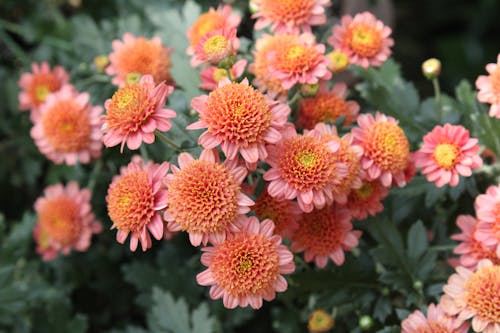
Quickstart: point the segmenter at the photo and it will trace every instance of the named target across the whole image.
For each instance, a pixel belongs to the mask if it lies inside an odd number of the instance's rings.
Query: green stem
[[[87,188],[92,192],[95,186],[98,176],[99,173],[102,167],[102,161],[100,158],[94,165],[94,167],[90,176],[89,177]]]
[[[229,80],[233,82],[234,81],[235,81],[230,69],[226,69],[226,70]]]
[[[446,245],[436,246],[432,246],[427,249],[430,251],[450,251],[454,249],[457,245],[456,244],[454,245]]]
[[[439,81],[437,77],[432,80],[434,90],[435,98],[436,103],[439,109],[441,120],[443,119],[443,111],[441,103],[441,95]]]
[[[155,134],[160,140],[169,145],[179,152],[181,152],[183,151],[181,147],[179,146],[166,136],[164,134],[157,130],[155,130]]]

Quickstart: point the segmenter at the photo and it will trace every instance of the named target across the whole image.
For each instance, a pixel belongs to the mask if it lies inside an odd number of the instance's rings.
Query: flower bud
[[[434,58],[431,58],[422,63],[422,69],[423,75],[427,78],[431,80],[438,77],[441,71],[441,63],[438,59]]]
[[[308,323],[308,328],[311,333],[318,333],[325,332],[333,328],[334,324],[334,320],[331,315],[330,315],[322,309],[318,309],[311,313]]]
[[[315,83],[317,84],[303,84],[301,87],[301,92],[304,97],[314,97],[317,93],[319,89],[319,84]]]
[[[343,52],[338,50],[335,50],[325,55],[330,61],[330,65],[329,63],[328,68],[333,74],[338,73],[343,71],[348,68],[349,64],[349,59],[347,55]]]
[[[361,329],[366,331],[371,329],[374,323],[372,318],[368,315],[364,315],[360,317],[359,321],[359,325]]]
[[[130,84],[139,83],[140,80],[142,75],[140,74],[142,73],[135,72],[131,72],[126,75],[126,84]]]
[[[110,63],[109,58],[105,55],[99,55],[95,57],[93,61],[94,65],[98,71],[102,73],[109,64]]]

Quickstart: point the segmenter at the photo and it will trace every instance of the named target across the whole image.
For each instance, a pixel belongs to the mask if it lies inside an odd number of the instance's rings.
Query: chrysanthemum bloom
[[[484,259],[479,262],[475,271],[470,270],[460,266],[456,268],[457,273],[452,275],[449,279],[448,284],[443,287],[444,294],[441,300],[440,305],[443,310],[450,315],[458,315],[458,320],[466,320],[472,318],[472,327],[474,332],[497,333],[500,331],[500,265],[494,265],[489,259]]]
[[[116,91],[112,97],[106,101],[105,106],[107,112],[104,118],[105,123],[103,127],[104,134],[103,139],[104,144],[108,147],[112,147],[121,143],[120,151],[123,152],[125,142],[130,150],[138,149],[143,141],[148,144],[153,143],[155,139],[154,130],[167,131],[171,128],[171,123],[169,119],[177,116],[174,110],[164,108],[167,97],[173,91],[173,87],[167,85],[163,82],[155,86],[152,75],[143,75],[138,83],[129,84]]]
[[[66,85],[59,91],[48,96],[46,102],[39,108],[39,112],[34,118],[34,125],[30,133],[40,151],[49,159],[57,164],[65,163],[69,165],[74,165],[78,161],[82,163],[89,163],[92,158],[96,158],[100,156],[102,147],[100,124],[100,119],[103,109],[99,106],[93,106],[89,104],[89,95],[86,93],[77,93],[72,86]]]
[[[478,225],[475,234],[475,238],[488,248],[493,248],[498,258],[500,258],[500,185],[498,186],[491,186],[487,189],[486,193],[478,196],[475,201],[475,205],[476,215],[478,219]]]
[[[327,205],[332,204],[334,200],[333,187],[337,186],[348,173],[348,168],[344,163],[338,162],[333,154],[339,150],[340,143],[333,140],[326,142],[319,131],[312,130],[302,135],[298,135],[293,127],[287,127],[282,134],[284,138],[275,145],[268,147],[269,156],[266,162],[272,167],[262,177],[269,182],[268,193],[279,200],[292,200],[296,198],[301,210],[309,213],[314,207],[320,209]]]
[[[497,64],[493,63],[487,64],[486,69],[489,74],[488,76],[481,75],[477,78],[476,82],[476,86],[479,91],[477,97],[480,102],[491,104],[489,111],[489,116],[492,117],[500,118],[500,53],[497,58]]]
[[[215,66],[210,66],[201,70],[200,72],[201,80],[200,88],[206,90],[211,91],[217,88],[219,83],[223,79],[236,80],[243,74],[247,63],[247,59],[241,59],[234,64],[229,70],[230,73],[228,78],[228,71],[222,68],[218,68]]]
[[[355,64],[363,67],[366,69],[370,66],[378,67],[387,60],[391,53],[391,48],[394,44],[393,39],[388,37],[391,35],[392,30],[380,21],[372,14],[368,12],[364,12],[355,15],[354,18],[349,15],[342,16],[340,25],[333,26],[333,35],[328,39],[328,43],[336,49],[341,51],[348,55],[351,64]]]
[[[328,68],[333,74],[336,74],[341,72],[345,70],[349,67],[349,58],[346,53],[343,52],[339,50],[335,50],[326,54],[326,56],[330,61]]]
[[[309,332],[314,333],[321,333],[326,332],[332,329],[334,325],[334,320],[330,314],[321,309],[313,311],[309,317],[308,328]]]
[[[479,155],[479,151],[478,140],[469,136],[469,131],[462,126],[458,125],[445,124],[444,126],[437,126],[429,133],[423,137],[423,146],[416,152],[416,167],[422,167],[421,173],[426,175],[428,181],[435,182],[436,187],[441,187],[447,184],[454,186],[458,185],[459,181],[459,175],[469,177],[472,173],[472,169],[482,167],[482,160]]]
[[[314,84],[318,83],[320,79],[327,80],[331,78],[331,73],[328,69],[329,61],[325,56],[325,45],[316,43],[314,35],[310,34],[302,34],[291,40],[291,43],[285,44],[282,48],[268,52],[269,75],[280,80],[283,88],[288,89],[292,88],[295,84]]]
[[[431,303],[427,310],[427,317],[421,311],[417,310],[410,314],[406,319],[402,321],[402,333],[467,333],[469,329],[469,324],[466,322],[455,317],[449,315],[444,312],[440,305],[435,305]]]
[[[239,216],[236,226],[240,231],[231,235],[224,241],[202,249],[201,263],[209,268],[198,274],[196,278],[199,285],[210,286],[210,298],[215,299],[222,298],[225,308],[245,307],[249,305],[255,310],[262,306],[263,300],[270,301],[274,299],[276,292],[284,292],[287,288],[287,280],[281,275],[293,273],[295,269],[292,253],[281,243],[281,237],[273,234],[274,225],[271,220],[266,219],[260,223],[256,217]]]
[[[291,240],[292,241],[291,248],[293,252],[305,252],[304,258],[306,262],[310,262],[314,261],[319,268],[324,268],[329,258],[337,265],[342,265],[345,260],[344,251],[350,251],[352,247],[356,247],[361,236],[361,231],[352,230],[351,218],[348,211],[335,205],[332,205],[319,210],[314,210],[309,213],[304,213],[299,221],[299,227],[293,234]]]
[[[339,146],[338,150],[334,153],[332,153],[335,161],[345,164],[347,167],[347,175],[342,178],[335,187],[332,188],[334,196],[334,200],[339,203],[344,204],[347,202],[347,197],[352,189],[359,189],[362,185],[362,178],[361,159],[363,155],[363,150],[361,146],[353,144],[353,136],[349,133],[340,138],[337,134],[337,131],[335,127],[323,123],[319,123],[313,128],[322,134],[322,138],[325,142],[332,141],[337,142]]]
[[[367,180],[372,180],[379,179],[384,186],[390,187],[393,181],[400,187],[406,184],[405,170],[407,169],[410,156],[409,143],[403,131],[398,125],[398,121],[392,117],[377,112],[374,118],[371,114],[364,114],[359,116],[357,120],[359,128],[353,128],[352,132],[355,138],[354,143],[361,145],[364,150],[364,154],[362,160],[362,167],[366,172],[366,176]]]
[[[228,5],[222,5],[217,8],[217,10],[210,8],[209,11],[201,15],[193,25],[187,30],[187,35],[190,45],[187,50],[187,55],[193,55],[195,51],[195,48],[204,36],[213,31],[224,28],[230,29],[237,28],[241,20],[241,16],[232,13],[232,7]]]
[[[64,85],[68,83],[69,76],[62,66],[55,66],[52,71],[47,61],[40,64],[34,63],[30,66],[32,67],[32,72],[26,72],[22,74],[18,83],[19,86],[22,90],[19,95],[19,110],[31,110],[36,112],[39,106],[46,101],[48,95],[55,92],[59,91]]]
[[[113,52],[109,55],[110,65],[106,67],[106,74],[113,76],[112,83],[121,87],[125,86],[127,75],[133,73],[138,73],[141,75],[152,75],[156,84],[165,81],[170,84],[173,81],[170,74],[172,49],[163,46],[160,38],[156,37],[150,40],[143,37],[136,37],[129,33],[125,33],[122,38],[123,40],[115,40],[112,42]]]
[[[494,248],[485,246],[479,241],[474,238],[477,228],[478,222],[472,215],[459,215],[456,221],[457,225],[463,233],[452,235],[451,238],[462,242],[454,248],[453,253],[460,255],[460,265],[473,270],[476,268],[478,262],[482,259],[489,259],[496,264],[500,264],[500,257],[495,253]]]
[[[200,120],[188,126],[189,130],[208,128],[199,138],[197,142],[206,149],[211,149],[220,146],[227,158],[231,160],[236,159],[239,152],[247,164],[254,164],[259,160],[264,160],[268,156],[266,145],[278,142],[281,138],[280,132],[287,120],[290,109],[286,104],[270,100],[263,94],[249,85],[245,78],[241,83],[233,83],[225,79],[220,82],[219,87],[208,95],[204,95],[194,98],[191,102],[191,107],[199,113]]]
[[[364,181],[362,185],[359,189],[353,189],[350,193],[347,200],[346,207],[350,212],[352,218],[359,220],[367,219],[368,215],[374,216],[378,213],[383,211],[384,207],[381,201],[389,194],[389,189],[381,184],[379,180],[373,181]]]
[[[160,164],[149,162],[144,162],[140,157],[135,156],[129,164],[121,168],[120,175],[115,176],[108,189],[106,199],[109,217],[113,223],[112,228],[117,228],[117,234],[116,238],[119,243],[123,244],[130,233],[130,247],[131,251],[135,251],[140,240],[142,249],[144,251],[151,247],[152,243],[149,233],[151,233],[155,239],[160,240],[164,235],[164,224],[160,213],[167,205],[167,194],[162,182],[168,171],[169,165],[166,161]]]
[[[235,56],[239,47],[240,42],[236,35],[236,29],[232,28],[231,29],[223,28],[222,29],[218,29],[205,34],[194,48],[194,54],[190,61],[191,66],[195,67],[201,64],[206,63],[216,65],[231,56]]]
[[[241,193],[240,186],[247,174],[247,170],[243,166],[238,166],[236,160],[231,161],[227,160],[224,164],[220,163],[216,150],[206,150],[201,153],[200,157],[197,161],[189,153],[181,153],[178,158],[179,168],[172,166],[173,174],[169,174],[166,178],[168,207],[164,217],[167,222],[167,228],[171,231],[188,231],[192,246],[206,245],[208,241],[213,243],[223,241],[230,232],[234,231],[234,224],[238,216],[249,212],[250,208],[254,203],[250,198]]]
[[[354,101],[346,101],[348,91],[345,83],[336,83],[330,91],[327,82],[322,81],[318,92],[315,97],[303,98],[300,103],[298,119],[297,124],[305,129],[312,129],[317,123],[324,122],[334,122],[341,117],[345,117],[343,124],[345,126],[350,125],[357,117],[360,108],[358,103]]]
[[[330,5],[330,0],[297,0],[293,1],[285,0],[256,0],[252,3],[256,5],[257,12],[251,18],[257,18],[254,28],[259,30],[271,25],[270,29],[277,34],[283,34],[287,33],[294,34],[298,34],[301,32],[311,32],[311,26],[326,24],[325,7]]]
[[[270,196],[265,189],[259,196],[255,202],[255,204],[252,209],[260,220],[268,219],[272,220],[275,225],[274,233],[290,239],[291,234],[298,228],[298,220],[302,212],[295,201],[287,200],[278,200]]]
[[[300,38],[296,35],[280,35],[272,36],[274,35],[263,34],[260,38],[256,40],[255,45],[256,49],[253,53],[254,61],[249,67],[250,72],[256,76],[252,83],[262,92],[267,92],[271,97],[282,100],[282,99],[286,99],[288,91],[282,87],[281,80],[276,77],[271,75],[271,71],[269,65],[269,61],[268,57],[270,53],[283,49],[288,45],[295,42]]]
[[[37,214],[37,221],[34,230],[34,237],[37,244],[37,252],[41,255],[43,260],[50,260],[56,258],[59,252],[67,256],[71,250],[82,251],[86,251],[90,245],[92,234],[96,234],[102,231],[102,226],[95,218],[92,212],[90,203],[91,193],[88,189],[79,189],[77,182],[69,182],[65,187],[60,184],[47,187],[44,192],[44,196],[37,199],[34,206]]]

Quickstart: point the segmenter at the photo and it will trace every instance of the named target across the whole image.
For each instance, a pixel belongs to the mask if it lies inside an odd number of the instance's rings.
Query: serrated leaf
[[[415,259],[419,258],[423,254],[424,254],[428,247],[428,242],[425,228],[421,220],[416,222],[410,228],[408,232],[407,239],[407,247],[408,251],[407,252],[409,257]]]
[[[411,312],[410,311],[406,309],[397,308],[395,309],[396,315],[397,315],[399,320],[401,320],[401,321],[405,319],[409,316]]]
[[[148,325],[151,330],[155,332],[176,333],[191,333],[189,325],[189,315],[187,303],[181,298],[177,301],[175,301],[169,292],[165,292],[158,288],[154,287],[152,293],[153,305],[150,311],[150,315],[148,317]]]
[[[392,308],[391,303],[389,299],[385,297],[380,297],[377,301],[374,308],[373,317],[377,318],[378,319],[382,322],[384,322],[387,317],[391,314],[392,310]]]
[[[215,319],[209,316],[209,311],[208,307],[206,303],[202,303],[199,307],[194,310],[191,315],[192,328],[192,332],[201,333],[213,333],[215,326]]]

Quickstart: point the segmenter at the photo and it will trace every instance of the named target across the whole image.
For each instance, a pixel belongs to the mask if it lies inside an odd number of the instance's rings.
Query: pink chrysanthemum
[[[39,108],[38,113],[34,118],[34,125],[30,133],[40,151],[49,159],[57,164],[65,163],[69,165],[74,165],[78,161],[82,163],[89,163],[92,158],[96,158],[100,156],[102,147],[100,125],[100,119],[103,109],[99,106],[93,106],[89,104],[89,95],[86,93],[77,93],[72,86],[66,85],[59,91],[48,96],[46,102]]]
[[[138,149],[143,141],[148,144],[153,143],[155,139],[154,130],[167,131],[171,128],[170,118],[174,118],[177,114],[173,110],[164,108],[167,97],[173,91],[173,87],[167,85],[163,82],[155,86],[153,77],[149,75],[144,75],[138,83],[133,83],[125,86],[116,91],[112,98],[106,101],[105,106],[107,112],[103,119],[105,123],[103,127],[104,131],[103,142],[108,147],[112,147],[121,143],[120,151],[123,152],[125,142],[130,150]]]
[[[310,34],[302,34],[293,39],[288,43],[284,44],[281,48],[268,53],[269,75],[280,80],[283,88],[288,89],[292,88],[295,84],[314,84],[318,83],[320,79],[328,81],[331,77],[331,73],[328,69],[329,61],[325,56],[325,45],[316,43],[314,35]]]
[[[472,270],[474,270],[481,259],[489,259],[496,264],[500,264],[500,256],[497,255],[492,247],[487,247],[479,241],[475,239],[475,235],[477,228],[478,222],[472,215],[459,215],[456,221],[457,225],[463,233],[452,235],[451,238],[462,242],[454,248],[453,253],[461,255],[459,261],[460,265]]]
[[[476,86],[479,91],[477,97],[480,102],[491,104],[489,111],[489,116],[492,117],[500,118],[500,53],[497,58],[497,63],[491,63],[486,65],[486,69],[489,74],[488,76],[481,75],[477,78],[476,82]]]
[[[371,114],[364,114],[359,116],[357,120],[359,128],[353,128],[352,132],[355,138],[354,143],[361,145],[364,150],[364,154],[362,160],[362,167],[366,172],[366,176],[367,180],[372,180],[379,179],[384,186],[390,187],[393,181],[400,187],[406,184],[405,170],[407,169],[410,156],[409,143],[403,131],[398,125],[398,121],[392,117],[377,112],[374,118]]]
[[[154,83],[158,84],[164,81],[168,83],[173,83],[172,78],[170,74],[172,49],[163,46],[160,38],[156,37],[150,40],[143,37],[136,37],[129,33],[125,33],[121,40],[114,40],[112,43],[113,51],[109,56],[110,64],[106,68],[106,74],[113,76],[112,83],[121,87],[125,86],[127,82],[127,78],[128,74],[153,75]]]
[[[188,130],[208,128],[198,139],[198,143],[206,149],[211,149],[220,146],[227,158],[231,160],[236,159],[239,152],[247,164],[254,164],[259,160],[266,160],[268,153],[265,145],[278,142],[281,138],[280,132],[287,120],[290,109],[286,104],[270,100],[263,94],[249,85],[245,78],[241,83],[233,83],[227,80],[222,80],[217,88],[208,95],[204,95],[194,98],[191,102],[192,108],[199,113],[200,120],[188,126]]]
[[[257,199],[252,209],[260,220],[268,219],[272,220],[275,225],[274,232],[283,237],[290,238],[294,230],[298,229],[298,220],[302,212],[295,201],[287,200],[278,200],[270,196],[266,190],[264,190]]]
[[[325,7],[330,5],[330,0],[296,0],[292,1],[286,0],[254,0],[253,3],[256,7],[257,11],[252,17],[257,19],[254,29],[259,30],[271,24],[270,30],[278,34],[285,34],[283,33],[298,34],[301,32],[311,32],[311,26],[326,24]]]
[[[298,135],[293,127],[287,127],[283,134],[283,139],[275,145],[268,147],[269,156],[266,162],[272,167],[262,177],[269,182],[268,193],[279,200],[292,200],[296,198],[300,208],[305,212],[311,212],[315,206],[319,210],[326,205],[332,204],[334,200],[333,187],[337,186],[348,173],[348,167],[343,163],[338,162],[333,154],[339,150],[340,143],[333,140],[326,142],[319,131],[312,130],[302,135]]]
[[[479,262],[475,271],[470,270],[460,266],[456,268],[457,273],[452,275],[448,280],[448,284],[443,287],[445,295],[441,298],[440,307],[448,314],[453,316],[458,315],[458,320],[466,320],[472,318],[472,327],[474,332],[493,333],[498,333],[500,330],[500,265],[495,265],[487,259],[484,259]]]
[[[193,55],[196,47],[204,36],[213,31],[224,28],[229,29],[236,29],[241,21],[241,16],[232,13],[232,7],[228,5],[221,5],[216,9],[210,8],[208,12],[202,14],[192,26],[187,30],[187,35],[190,45],[187,50],[187,55]]]
[[[351,64],[355,64],[363,67],[366,69],[370,66],[378,67],[387,60],[391,53],[391,48],[394,44],[393,38],[389,38],[393,30],[386,26],[372,14],[368,12],[364,12],[355,15],[354,18],[349,15],[343,15],[340,25],[333,26],[333,35],[328,39],[328,43],[336,49],[341,51],[348,55]]]
[[[35,203],[35,210],[37,214],[37,220],[34,230],[34,238],[37,243],[37,247],[36,251],[41,255],[43,260],[51,260],[57,257],[59,252],[65,255],[69,254],[72,249],[83,252],[87,250],[90,245],[92,234],[96,234],[102,232],[102,226],[95,218],[92,212],[90,203],[91,193],[89,189],[79,189],[78,184],[74,181],[68,183],[65,187],[60,184],[47,187],[44,192],[45,196],[38,198]]]
[[[39,106],[45,102],[47,98],[47,96],[58,91],[66,84],[68,84],[69,76],[63,67],[56,65],[52,71],[47,61],[40,64],[35,63],[31,64],[32,72],[26,72],[22,74],[18,83],[19,86],[22,90],[19,95],[19,110],[31,110],[35,113]]]
[[[191,60],[191,66],[195,67],[204,63],[209,63],[215,66],[225,59],[231,56],[235,56],[239,47],[240,42],[236,35],[236,29],[232,28],[231,29],[223,28],[222,29],[218,29],[205,34],[194,48],[194,54]]]
[[[434,182],[438,188],[448,184],[455,187],[459,182],[459,175],[469,177],[472,173],[472,169],[482,167],[482,160],[479,155],[479,147],[477,144],[478,140],[469,136],[469,131],[462,126],[458,125],[445,124],[444,126],[437,126],[429,133],[424,136],[423,141],[423,145],[416,154],[416,167],[422,167],[421,173],[426,175],[428,181]]]
[[[152,243],[149,233],[151,233],[155,239],[160,240],[164,235],[164,224],[160,213],[167,205],[167,193],[163,186],[162,182],[168,171],[169,165],[166,161],[160,164],[149,162],[144,162],[140,157],[135,156],[127,166],[121,168],[120,175],[115,176],[108,189],[106,199],[109,217],[113,223],[112,228],[117,228],[117,234],[116,238],[119,243],[123,244],[130,233],[130,247],[131,251],[135,251],[140,240],[142,249],[144,251],[151,247]]]
[[[178,158],[179,168],[172,166],[173,174],[169,174],[166,178],[168,207],[164,217],[167,222],[167,228],[171,231],[178,231],[183,230],[189,233],[190,242],[193,246],[206,245],[208,241],[213,243],[223,241],[234,229],[234,223],[239,215],[249,212],[250,208],[254,203],[250,198],[241,193],[240,186],[247,174],[247,170],[241,166],[237,166],[237,160],[227,161],[223,164],[219,162],[217,152],[213,150],[204,150],[197,161],[189,153],[181,153]]]
[[[427,310],[427,317],[421,311],[417,310],[408,316],[402,323],[402,333],[467,333],[469,329],[469,324],[466,322],[455,317],[449,315],[444,312],[440,305],[435,305],[431,303]]]
[[[379,180],[371,181],[364,180],[360,188],[351,190],[345,207],[350,211],[352,218],[359,220],[365,220],[369,215],[374,216],[378,213],[383,211],[384,207],[381,201],[389,194],[389,189],[381,184]]]
[[[335,205],[332,205],[319,210],[314,210],[309,213],[304,213],[299,221],[299,227],[293,234],[291,239],[292,243],[291,248],[292,252],[300,252],[305,251],[304,257],[306,262],[314,261],[319,268],[324,268],[329,258],[337,265],[342,265],[345,260],[344,251],[349,251],[358,245],[358,241],[361,236],[361,231],[352,230],[351,218],[348,211]]]
[[[352,124],[352,122],[356,120],[360,108],[358,103],[354,101],[346,101],[348,91],[345,83],[336,83],[330,91],[328,88],[328,84],[326,81],[322,81],[318,92],[315,96],[302,99],[300,103],[299,112],[297,123],[300,126],[305,129],[312,129],[317,123],[324,122],[334,122],[341,117],[345,117],[343,124],[345,126]]]
[[[223,79],[235,80],[239,78],[244,72],[247,63],[247,59],[241,59],[234,64],[229,70],[231,77],[228,77],[228,71],[225,69],[212,66],[205,68],[200,71],[201,81],[200,88],[206,90],[210,91],[215,90],[218,86],[219,82]]]
[[[274,299],[276,292],[284,292],[287,288],[287,280],[281,275],[293,273],[295,269],[292,253],[281,243],[281,237],[273,234],[274,225],[271,220],[266,219],[261,224],[256,217],[240,216],[237,222],[238,232],[230,235],[225,241],[217,243],[213,246],[202,248],[201,263],[209,268],[198,274],[196,278],[199,285],[210,286],[210,298],[215,299],[222,298],[225,308],[245,307],[249,305],[256,310],[262,306],[263,300],[270,301]]]
[[[475,201],[475,205],[476,215],[478,219],[478,225],[475,234],[475,238],[488,248],[492,248],[496,253],[497,257],[500,258],[500,185],[498,186],[491,186],[487,189],[486,193],[478,196]]]

